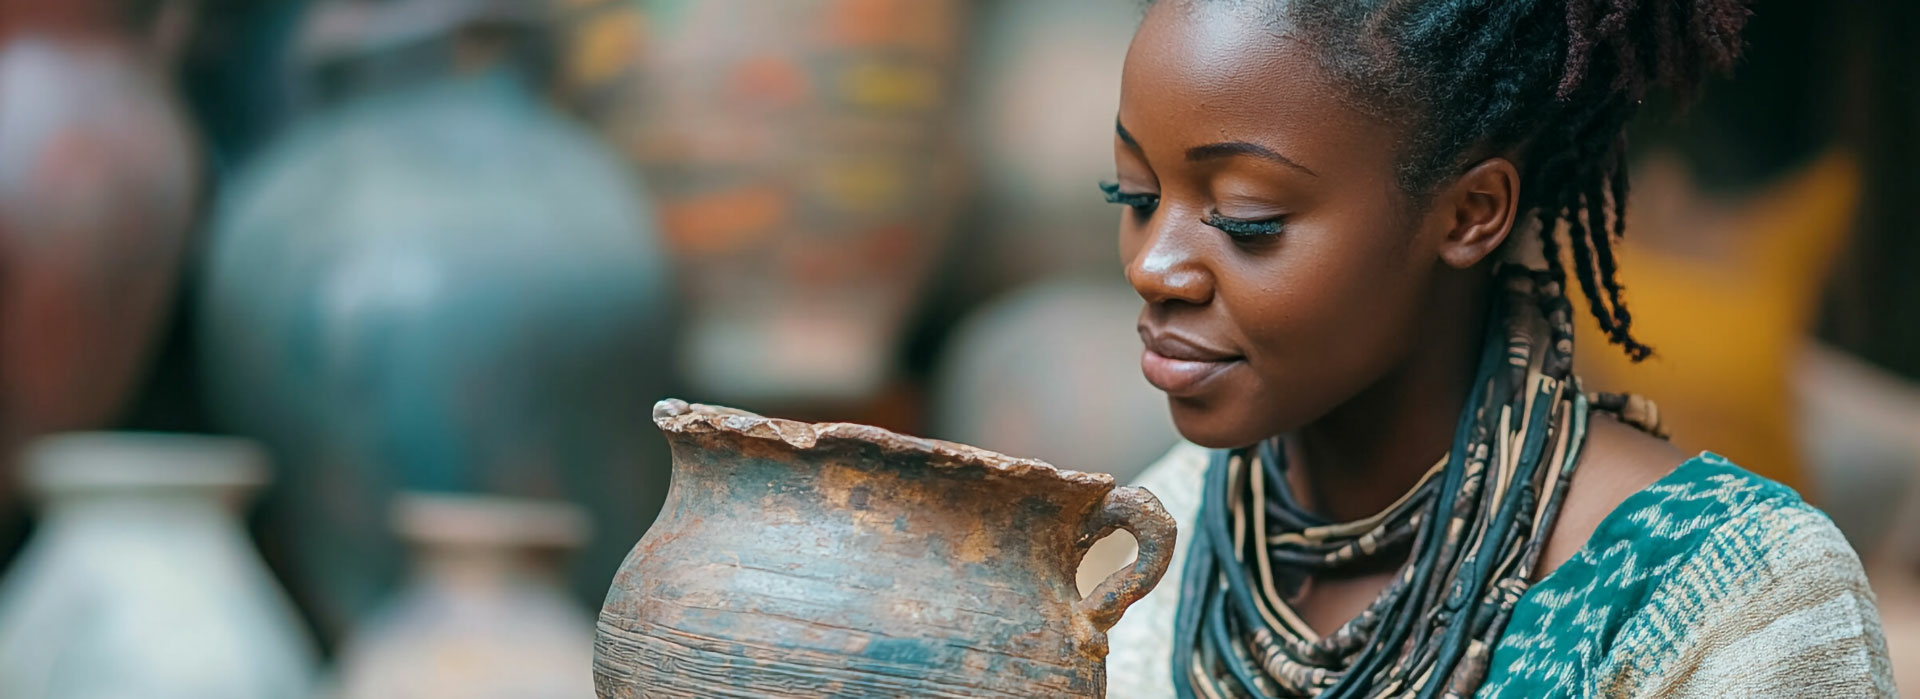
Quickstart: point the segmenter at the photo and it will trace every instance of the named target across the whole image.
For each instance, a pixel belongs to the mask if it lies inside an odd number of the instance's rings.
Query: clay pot
[[[592,621],[566,592],[552,562],[560,551],[578,547],[587,537],[586,513],[572,504],[492,497],[407,494],[396,499],[395,529],[414,546],[412,575],[404,590],[381,611],[359,626],[341,650],[335,699],[553,699],[586,697],[592,683],[585,671],[591,660]]]
[[[621,0],[580,20],[563,67],[569,101],[647,173],[688,305],[689,326],[680,341],[687,383],[703,394],[742,403],[846,407],[869,402],[894,377],[893,352],[929,278],[961,196],[957,101],[967,4],[958,0],[701,0],[693,3]]]
[[[27,482],[46,503],[40,527],[0,588],[0,696],[48,699],[143,697],[154,699],[307,699],[317,663],[313,644],[290,602],[252,546],[236,510],[238,503],[265,480],[264,453],[254,444],[236,439],[162,434],[102,433],[61,435],[37,441],[26,450]]]
[[[223,428],[263,440],[285,464],[284,486],[271,494],[265,533],[286,545],[288,571],[328,637],[372,611],[402,567],[402,548],[387,524],[388,497],[403,491],[491,494],[575,502],[588,508],[596,534],[572,569],[581,601],[591,603],[664,496],[668,468],[657,435],[634,429],[667,379],[672,298],[648,209],[620,163],[582,129],[549,110],[520,76],[503,68],[470,75],[449,74],[360,96],[297,127],[238,176],[219,208],[200,305],[202,361],[214,417]]]
[[[594,664],[595,685],[601,699],[648,697],[1102,697],[1107,629],[1158,581],[1172,554],[1175,525],[1150,492],[1116,485],[1108,475],[1073,472],[951,443],[913,438],[862,425],[801,423],[665,400],[655,407],[655,420],[674,449],[674,478],[665,511],[617,574],[600,617]],[[1084,599],[1074,590],[1075,567],[1090,544],[1120,528],[1139,539],[1141,553],[1130,569],[1115,574]]]
[[[1105,0],[978,0],[968,53],[965,134],[969,154],[978,164],[975,216],[967,220],[966,243],[941,262],[968,270],[954,281],[962,293],[988,293],[1068,273],[1110,278],[1121,265],[1114,240],[1120,212],[1102,198],[1093,183],[1115,178],[1112,129],[1098,127],[1111,121],[1120,96],[1120,67],[1140,18],[1140,3]]]
[[[0,451],[8,452],[37,434],[103,426],[117,415],[144,367],[150,345],[169,308],[199,189],[200,169],[196,143],[152,56],[132,37],[119,32],[112,13],[90,2],[0,9],[0,386]],[[0,500],[4,498],[12,473],[0,474]]]

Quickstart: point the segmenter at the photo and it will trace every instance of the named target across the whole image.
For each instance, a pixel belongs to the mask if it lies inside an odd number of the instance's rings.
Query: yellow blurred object
[[[617,6],[597,13],[579,24],[571,41],[564,73],[571,89],[577,90],[618,78],[624,71],[631,70],[640,59],[646,27],[645,17],[635,8]]]
[[[1629,240],[1619,269],[1637,338],[1655,347],[1655,356],[1635,366],[1591,322],[1579,324],[1579,368],[1590,390],[1634,391],[1658,402],[1676,444],[1686,450],[1711,449],[1754,471],[1805,492],[1789,375],[1816,310],[1822,285],[1847,236],[1859,197],[1861,174],[1852,154],[1836,150],[1732,202],[1701,193],[1678,161],[1658,155],[1636,171],[1628,216]]]
[[[909,65],[894,65],[878,59],[857,64],[846,69],[841,78],[841,95],[851,103],[870,108],[921,111],[939,107],[942,87],[941,76],[926,67]]]
[[[819,164],[813,187],[822,203],[840,210],[855,212],[885,212],[904,197],[905,177],[909,174],[907,167],[883,157],[837,159]]]

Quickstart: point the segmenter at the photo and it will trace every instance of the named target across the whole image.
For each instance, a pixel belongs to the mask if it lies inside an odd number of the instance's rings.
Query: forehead
[[[1183,148],[1223,140],[1245,140],[1271,146],[1317,171],[1323,163],[1306,162],[1340,157],[1341,151],[1392,154],[1397,132],[1352,106],[1344,89],[1329,79],[1304,37],[1264,3],[1223,0],[1163,0],[1150,8],[1130,47],[1123,73],[1120,119],[1150,150],[1158,146]],[[1179,142],[1152,144],[1152,136]]]

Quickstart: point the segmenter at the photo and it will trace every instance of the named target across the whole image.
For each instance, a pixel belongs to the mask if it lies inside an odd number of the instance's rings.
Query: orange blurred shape
[[[809,88],[807,75],[791,60],[777,56],[767,55],[747,59],[735,68],[730,77],[730,86],[736,94],[754,101],[779,106],[794,104],[806,96]]]
[[[692,255],[718,255],[738,250],[762,239],[781,222],[788,219],[789,199],[780,189],[769,186],[751,186],[706,193],[681,198],[663,207],[662,218],[669,243],[679,250]]]
[[[907,46],[940,50],[953,47],[955,33],[949,28],[958,21],[958,3],[939,0],[834,0],[825,16],[827,41],[843,47]]]

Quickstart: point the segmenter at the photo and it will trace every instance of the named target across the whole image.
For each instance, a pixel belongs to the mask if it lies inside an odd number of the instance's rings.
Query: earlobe
[[[1512,162],[1503,157],[1493,157],[1479,163],[1457,178],[1445,196],[1452,209],[1452,226],[1441,246],[1440,256],[1450,266],[1464,270],[1479,264],[1493,254],[1510,235],[1514,226],[1519,192],[1519,174]]]

